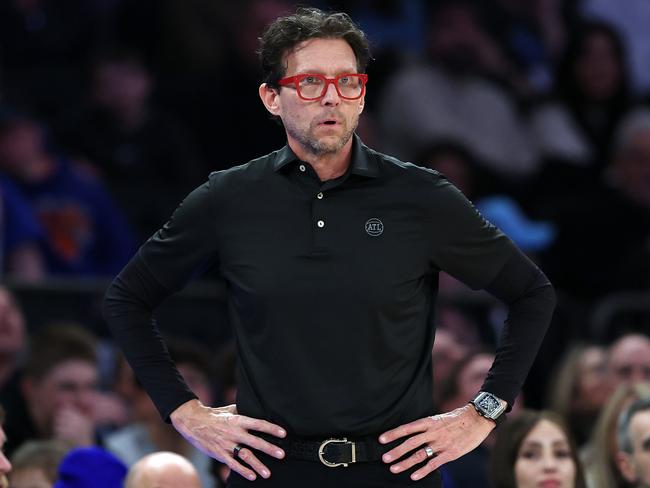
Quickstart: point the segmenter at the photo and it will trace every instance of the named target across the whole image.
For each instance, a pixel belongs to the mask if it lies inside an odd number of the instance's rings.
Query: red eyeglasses
[[[369,77],[365,74],[352,73],[339,75],[334,78],[328,78],[319,74],[301,74],[288,77],[279,80],[279,85],[284,86],[294,86],[300,99],[309,101],[318,100],[325,96],[330,83],[334,85],[340,97],[347,100],[355,100],[361,98],[365,92],[365,86]]]

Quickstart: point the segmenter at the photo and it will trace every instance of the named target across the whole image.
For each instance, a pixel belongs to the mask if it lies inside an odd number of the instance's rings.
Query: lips
[[[559,488],[561,487],[561,483],[559,480],[555,479],[547,479],[539,482],[538,485],[539,488]]]

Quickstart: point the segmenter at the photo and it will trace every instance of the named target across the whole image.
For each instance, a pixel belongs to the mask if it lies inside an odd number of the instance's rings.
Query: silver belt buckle
[[[356,447],[355,443],[344,438],[340,439],[332,438],[326,440],[322,442],[319,448],[318,453],[319,460],[326,466],[331,467],[337,467],[339,466],[348,467],[349,463],[335,463],[328,461],[324,458],[324,451],[326,446],[331,443],[340,443],[347,444],[351,445],[352,458],[351,463],[356,463]]]

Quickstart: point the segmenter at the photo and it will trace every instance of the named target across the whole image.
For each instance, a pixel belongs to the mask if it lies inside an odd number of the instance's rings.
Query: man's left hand
[[[496,426],[495,422],[481,416],[472,405],[467,405],[450,412],[420,419],[398,427],[381,435],[378,440],[383,444],[391,442],[401,438],[408,437],[405,441],[395,448],[383,455],[382,460],[388,464],[395,462],[389,469],[394,473],[400,473],[416,465],[427,461],[425,465],[410,475],[412,480],[422,479],[445,463],[454,460],[476,448]],[[430,446],[434,453],[433,457],[428,458],[425,450],[426,446]],[[409,457],[403,457],[410,453]]]

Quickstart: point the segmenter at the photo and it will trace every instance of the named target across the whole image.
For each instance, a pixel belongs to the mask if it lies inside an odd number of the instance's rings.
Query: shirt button
[[[299,167],[299,169],[301,172],[305,172],[306,170],[306,168],[304,164],[301,164]]]
[[[317,194],[317,198],[319,199],[323,199],[324,196],[322,192],[320,192]]]
[[[325,226],[325,222],[323,220],[319,220],[317,223],[317,225],[319,228],[323,228]]]

